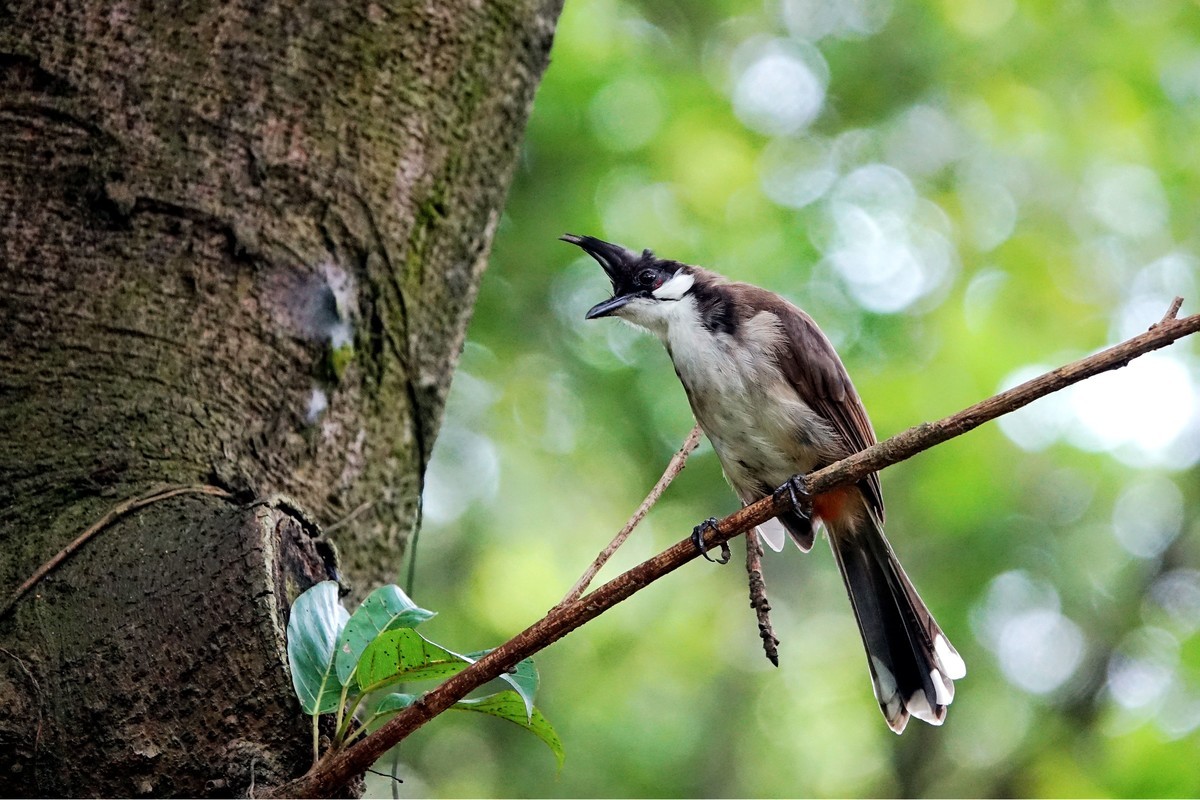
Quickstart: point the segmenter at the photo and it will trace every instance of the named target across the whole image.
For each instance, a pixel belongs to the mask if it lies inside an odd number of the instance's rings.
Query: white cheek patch
[[[651,293],[659,300],[679,300],[690,290],[695,280],[693,276],[681,270]]]

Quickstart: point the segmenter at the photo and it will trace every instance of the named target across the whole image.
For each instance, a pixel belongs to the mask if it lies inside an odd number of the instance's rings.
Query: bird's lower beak
[[[613,314],[625,305],[633,298],[633,295],[618,295],[594,306],[587,312],[585,318],[589,320],[601,317],[608,316]]]

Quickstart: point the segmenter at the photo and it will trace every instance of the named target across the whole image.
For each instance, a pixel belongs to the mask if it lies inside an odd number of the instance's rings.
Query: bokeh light
[[[790,34],[800,40],[816,41],[829,36],[845,38],[856,38],[869,36],[879,32],[891,17],[893,9],[893,0],[784,0],[782,7],[784,21]]]
[[[998,576],[991,581],[973,617],[978,635],[994,652],[1004,676],[1013,684],[1033,694],[1048,694],[1060,688],[1072,677],[1085,655],[1086,641],[1079,626],[1061,613],[1059,595],[1053,586],[1022,571],[1011,571]]]
[[[1159,232],[1166,226],[1168,218],[1168,208],[1166,196],[1158,176],[1151,170],[1141,165],[1125,164],[1105,164],[1092,167],[1084,176],[1084,202],[1095,217],[1115,232],[1130,237],[1145,237]]]
[[[1159,556],[1181,532],[1184,519],[1183,495],[1174,482],[1164,477],[1151,475],[1140,479],[1124,489],[1119,496],[1114,507],[1112,524],[1115,537],[1122,547],[1131,554],[1140,558],[1154,558]]]
[[[833,191],[830,201],[833,229],[832,240],[826,253],[826,261],[843,280],[856,300],[868,310],[888,313],[903,310],[924,296],[940,290],[952,279],[957,265],[957,257],[947,235],[948,222],[939,208],[917,198],[910,180],[900,170],[881,164],[870,164],[858,168],[841,179]]]
[[[793,134],[810,124],[822,110],[828,78],[828,67],[817,49],[792,40],[764,40],[755,38],[745,43],[735,52],[732,67],[736,72],[732,100],[734,111],[742,122],[752,129],[770,135],[784,135]]]
[[[1200,461],[1200,449],[1196,449],[1197,426],[1196,382],[1186,364],[1173,356],[1153,353],[1135,360],[1121,370],[1103,373],[1001,418],[999,427],[1018,445],[1029,450],[1041,450],[1062,439],[1084,450],[1110,452],[1113,456],[1136,466],[1165,466],[1183,468]],[[1048,365],[1032,365],[1013,372],[1000,383],[999,391],[1011,388],[1049,370]]]
[[[595,96],[589,109],[590,118],[597,137],[609,148],[616,151],[627,151],[636,149],[649,143],[658,132],[665,118],[666,111],[661,92],[652,81],[642,76],[624,76],[605,85]]]

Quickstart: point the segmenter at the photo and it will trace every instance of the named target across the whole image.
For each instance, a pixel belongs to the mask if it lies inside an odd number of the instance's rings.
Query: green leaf
[[[382,633],[367,647],[359,661],[356,680],[360,692],[371,691],[399,681],[449,677],[461,671],[491,651],[487,650],[473,652],[465,655],[455,653],[426,639],[411,629],[402,628]],[[525,659],[517,664],[512,671],[503,673],[499,677],[515,689],[514,695],[520,698],[524,704],[526,723],[531,721],[535,710],[533,704],[540,679],[533,659]]]
[[[459,672],[472,662],[427,640],[411,628],[399,628],[379,634],[367,647],[359,660],[355,676],[360,691],[374,690],[401,680],[415,680],[448,677]]]
[[[433,617],[436,613],[419,607],[396,585],[387,585],[377,589],[369,595],[350,618],[338,640],[336,659],[337,680],[344,686],[349,683],[364,651],[381,633],[400,628],[412,628]]]
[[[531,712],[527,712],[524,698],[515,691],[505,691],[480,698],[461,700],[454,704],[455,709],[485,713],[517,724],[534,734],[550,747],[561,770],[566,755],[562,743],[554,728],[539,710],[535,708]]]
[[[503,673],[499,677],[510,684],[525,702],[527,717],[532,718],[534,707],[534,701],[540,680],[539,674],[532,659],[525,659],[517,664],[512,671]],[[493,648],[465,654],[464,658],[472,662],[476,661],[491,652]]]
[[[338,597],[338,584],[332,581],[325,581],[315,585],[305,592],[293,603],[287,629],[287,652],[295,691],[305,713],[313,715],[335,711],[340,701],[341,688],[334,674],[334,658],[337,640],[351,615],[341,606]]]
[[[510,721],[533,733],[550,747],[561,770],[565,757],[565,752],[561,741],[554,728],[539,710],[535,708],[530,713],[526,709],[525,700],[519,693],[510,690],[479,698],[457,701],[452,708],[459,710],[479,712]],[[392,693],[381,699],[374,710],[373,719],[398,712],[409,706],[417,699],[416,695],[401,693]]]
[[[536,667],[532,659],[525,659],[517,664],[512,672],[503,673],[500,677],[514,687],[517,693],[524,701],[527,719],[532,720],[535,711],[534,700],[539,684],[540,678]]]
[[[377,705],[373,713],[375,717],[400,711],[412,704],[417,699],[417,695],[402,693],[391,693],[382,698]]]

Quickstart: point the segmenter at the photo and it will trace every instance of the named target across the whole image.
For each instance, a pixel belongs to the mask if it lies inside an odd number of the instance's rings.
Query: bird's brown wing
[[[783,327],[784,340],[775,351],[782,371],[805,403],[829,422],[845,441],[848,455],[874,445],[877,440],[867,413],[844,366],[829,340],[809,315],[776,295],[763,291],[762,308],[777,315]],[[883,523],[884,507],[878,475],[873,472],[860,483],[871,509]]]

